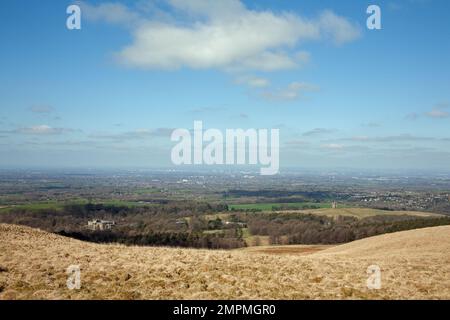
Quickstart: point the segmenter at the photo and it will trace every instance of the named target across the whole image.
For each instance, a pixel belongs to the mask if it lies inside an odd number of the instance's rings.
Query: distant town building
[[[96,220],[88,221],[88,228],[94,231],[98,231],[111,230],[113,226],[117,225],[116,224],[114,221],[110,221],[95,219]]]
[[[178,225],[188,225],[188,222],[184,219],[177,219],[175,223]]]
[[[231,227],[238,227],[245,228],[247,227],[246,223],[241,222],[237,222],[225,221],[225,225]]]
[[[334,201],[332,203],[332,208],[335,209],[337,208],[337,203],[338,202]]]

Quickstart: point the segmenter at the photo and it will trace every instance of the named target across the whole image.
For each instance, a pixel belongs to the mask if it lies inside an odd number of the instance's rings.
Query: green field
[[[330,217],[343,216],[348,216],[355,217],[359,219],[375,216],[404,216],[404,215],[420,217],[442,217],[443,215],[427,212],[405,211],[393,211],[376,209],[368,208],[338,208],[336,209],[325,209],[309,210],[305,210],[303,213],[307,214],[322,215]]]
[[[276,211],[279,207],[286,207],[294,209],[309,209],[313,207],[316,208],[331,208],[331,203],[324,203],[302,202],[295,202],[291,203],[263,203],[241,204],[229,204],[229,210],[250,210],[271,211],[274,207]]]
[[[31,203],[15,205],[12,205],[0,207],[0,212],[7,212],[13,210],[39,211],[44,210],[62,210],[66,205],[85,204],[91,203],[96,204],[100,204],[120,207],[121,206],[126,207],[149,206],[155,205],[148,203],[142,203],[130,201],[116,200],[97,200],[89,201],[86,199],[75,199],[77,200],[63,201],[51,201]]]
[[[151,194],[160,193],[161,191],[160,189],[156,188],[141,188],[134,190],[133,193],[138,195],[142,195]]]
[[[33,203],[20,205],[16,205],[6,206],[2,208],[0,208],[0,212],[6,212],[15,209],[31,211],[46,210],[55,209],[59,209],[63,206],[55,202],[41,202],[39,203]]]

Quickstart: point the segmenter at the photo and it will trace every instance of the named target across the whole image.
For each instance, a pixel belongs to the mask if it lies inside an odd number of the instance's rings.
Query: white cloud
[[[345,146],[341,144],[337,144],[331,143],[333,144],[326,144],[322,145],[323,148],[333,150],[342,150],[344,147]]]
[[[43,135],[52,135],[61,134],[65,132],[72,131],[72,130],[64,128],[54,128],[47,125],[37,125],[35,126],[19,128],[15,132],[24,134]]]
[[[315,128],[311,130],[303,133],[303,136],[312,136],[323,135],[332,134],[336,132],[337,130],[335,129],[319,128]]]
[[[127,25],[131,27],[136,25],[143,21],[143,20],[140,14],[131,10],[123,4],[117,3],[102,3],[97,6],[90,5],[89,3],[82,1],[77,2],[80,6],[82,10],[83,17],[89,20],[94,21],[102,21],[113,24]]]
[[[305,51],[300,51],[295,54],[295,58],[297,62],[298,65],[301,66],[305,65],[305,64],[309,63],[310,59],[310,53]]]
[[[283,101],[295,100],[303,95],[307,92],[315,91],[319,89],[318,87],[307,83],[301,82],[293,82],[286,87],[275,91],[267,91],[262,93],[262,97],[268,100],[274,100]]]
[[[120,59],[125,63],[134,66],[155,69],[177,69],[183,67],[187,67],[195,69],[220,68],[229,70],[233,69],[276,70],[292,68],[296,64],[287,54],[269,51],[287,45],[294,45],[296,36],[292,32],[297,28],[289,20],[273,17],[258,17],[240,20],[232,23],[221,23],[221,21],[209,23],[203,23],[199,22],[189,27],[157,23],[148,23],[137,29],[134,34],[134,43],[122,50],[119,54]],[[268,31],[270,24],[274,24],[275,31]]]
[[[361,126],[366,127],[373,128],[377,128],[383,126],[380,123],[376,122],[369,122],[367,123],[362,123]]]
[[[337,15],[329,10],[324,11],[319,18],[318,25],[321,31],[324,36],[329,38],[336,44],[340,45],[354,40],[360,36],[360,30],[347,20],[343,17]]]
[[[309,143],[303,140],[297,139],[293,140],[291,140],[286,142],[286,146],[289,147],[290,147],[303,146],[301,147],[308,145]]]
[[[427,116],[433,118],[441,119],[450,117],[450,113],[447,111],[443,109],[447,107],[435,107],[434,109],[426,113]]]
[[[435,140],[435,138],[429,137],[420,136],[416,136],[409,134],[399,134],[401,135],[387,136],[378,136],[374,137],[364,136],[356,136],[349,138],[342,138],[339,140],[344,141],[348,141],[369,142],[402,142],[425,141],[430,141]]]
[[[235,81],[238,84],[244,84],[250,87],[259,88],[267,87],[270,85],[270,81],[267,79],[262,77],[250,76],[242,76],[237,78]]]
[[[291,69],[299,66],[309,59],[308,53],[296,50],[297,46],[307,41],[329,40],[336,44],[342,44],[357,39],[360,34],[359,27],[329,10],[312,19],[303,17],[297,14],[249,10],[239,0],[221,1],[193,0],[168,0],[167,2],[181,19],[161,20],[150,18],[142,18],[141,14],[117,4],[105,3],[98,6],[84,5],[87,18],[114,23],[120,23],[133,27],[133,42],[121,50],[117,55],[122,63],[135,67],[153,69],[176,69],[185,67],[195,69],[203,69],[214,68],[229,71],[251,70],[268,71]]]
[[[236,0],[221,1],[195,0],[169,0],[167,1],[172,7],[184,12],[186,12],[193,16],[199,15],[205,17],[213,17],[222,20],[226,20],[233,19],[235,15],[241,13],[246,10],[244,6],[240,1]]]
[[[448,111],[447,111],[450,106],[449,102],[442,102],[435,105],[434,106],[431,111],[429,111],[422,114],[427,117],[436,119],[440,119],[449,118],[450,116],[450,112]],[[411,120],[416,120],[423,115],[413,112],[406,115],[406,119]]]
[[[143,140],[155,138],[168,138],[174,129],[172,128],[157,128],[155,129],[142,128],[131,131],[116,133],[105,133],[103,132],[91,134],[90,133],[89,138],[93,139],[108,140],[118,142],[123,142],[135,140]]]

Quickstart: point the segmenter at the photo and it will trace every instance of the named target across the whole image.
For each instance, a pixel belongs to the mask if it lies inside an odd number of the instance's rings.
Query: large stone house
[[[107,230],[111,230],[113,226],[115,226],[116,223],[113,221],[109,221],[96,219],[94,220],[88,221],[88,228],[94,231],[98,230],[101,231]]]

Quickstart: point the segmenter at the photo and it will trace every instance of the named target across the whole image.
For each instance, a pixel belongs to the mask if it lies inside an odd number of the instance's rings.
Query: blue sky
[[[202,120],[205,128],[279,128],[281,133],[281,167],[317,167],[448,169],[450,157],[450,6],[447,0],[329,1],[200,1],[161,0],[119,1],[43,1],[7,0],[0,3],[0,35],[2,42],[0,53],[0,167],[149,167],[170,165],[170,132],[175,128],[192,128],[194,120]],[[82,8],[82,30],[66,29],[66,7],[74,2]],[[382,12],[382,30],[368,30],[366,8],[371,4],[380,5]]]

